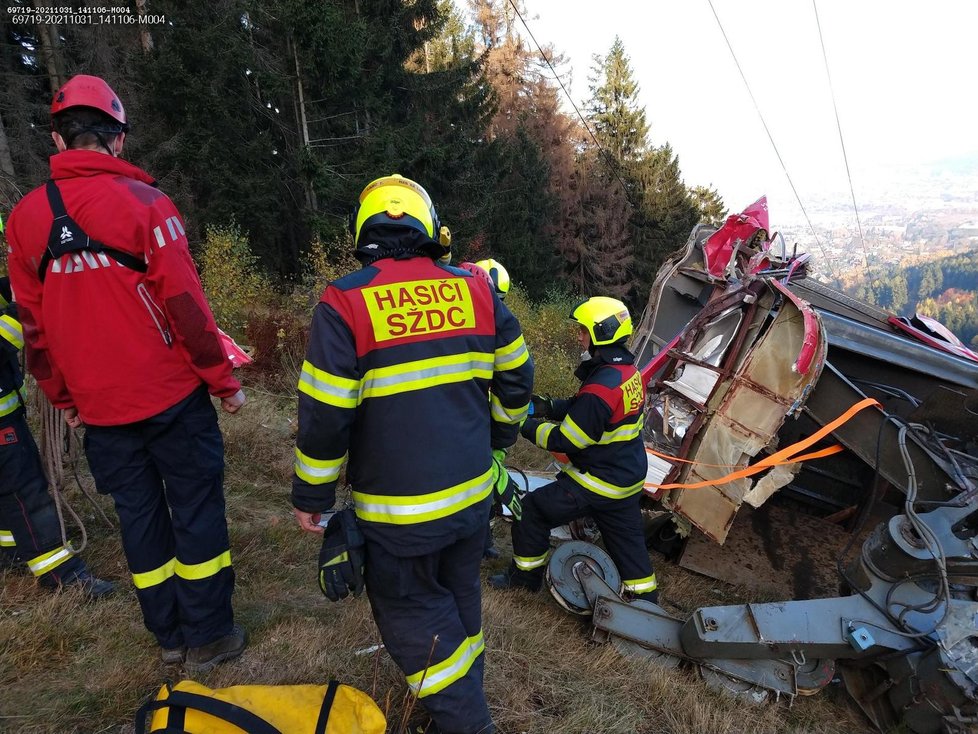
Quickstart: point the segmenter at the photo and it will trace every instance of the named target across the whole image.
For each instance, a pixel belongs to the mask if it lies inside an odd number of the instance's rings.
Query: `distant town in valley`
[[[840,282],[848,286],[863,279],[866,274],[877,276],[875,271],[910,266],[978,250],[978,153],[926,166],[894,167],[877,173],[876,180],[863,180],[855,186],[860,222],[855,219],[851,192],[840,190],[813,197],[804,203],[815,234],[800,213],[787,220],[771,212],[771,228],[782,231],[789,249],[797,243],[798,251],[813,253],[813,273],[821,279]],[[859,232],[860,223],[862,228],[862,243]]]

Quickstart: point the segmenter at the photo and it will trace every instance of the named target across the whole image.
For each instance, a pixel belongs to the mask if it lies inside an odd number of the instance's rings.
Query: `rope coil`
[[[40,425],[39,452],[50,495],[54,503],[58,519],[62,543],[72,554],[80,554],[88,544],[87,530],[80,515],[72,506],[65,495],[66,475],[66,464],[79,489],[110,529],[114,526],[91,494],[81,482],[77,471],[80,454],[78,439],[74,432],[69,429],[63,411],[54,407],[35,383],[32,392],[33,402],[37,407]],[[82,534],[80,544],[76,546],[68,539],[65,521],[66,512]]]

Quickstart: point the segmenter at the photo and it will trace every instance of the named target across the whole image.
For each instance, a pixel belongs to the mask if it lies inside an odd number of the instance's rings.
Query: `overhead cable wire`
[[[857,204],[845,145],[835,95],[828,63],[823,34],[820,23],[816,0],[813,0],[813,8],[817,25],[824,63],[834,110],[846,172],[850,189],[864,260],[867,270],[869,266],[868,252],[866,247]]]
[[[774,151],[798,203],[801,208],[814,238],[827,263],[831,269],[831,261],[828,257],[822,245],[784,162],[766,122],[741,66],[713,4],[713,0],[707,0],[736,66]]]
[[[559,86],[570,103],[599,151],[605,156],[611,165],[611,170],[622,186],[624,195],[633,208],[638,208],[637,204],[633,201],[628,187],[619,172],[620,163],[599,142],[587,121],[577,106],[550,60],[535,37],[521,13],[514,0],[507,0],[510,4],[544,61],[550,69]]]

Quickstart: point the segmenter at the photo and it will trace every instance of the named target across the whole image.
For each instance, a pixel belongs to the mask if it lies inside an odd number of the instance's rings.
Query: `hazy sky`
[[[565,54],[572,72],[571,94],[579,105],[587,95],[592,53],[606,54],[618,34],[630,58],[655,144],[671,143],[678,157],[687,185],[714,185],[731,210],[738,211],[767,192],[773,218],[799,214],[798,206],[707,0],[527,0],[530,27],[539,42]],[[978,2],[960,0],[817,0],[817,8],[857,200],[872,198],[877,182],[887,179],[889,163],[924,163],[977,150],[974,34],[978,31]],[[844,163],[812,0],[712,0],[717,13],[803,203],[832,191],[849,192]]]

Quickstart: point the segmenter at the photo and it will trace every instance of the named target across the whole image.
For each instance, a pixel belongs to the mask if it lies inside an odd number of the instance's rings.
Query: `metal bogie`
[[[883,524],[868,538],[858,564],[861,578],[868,582],[862,593],[836,598],[744,604],[699,608],[685,622],[650,602],[628,602],[620,597],[620,576],[605,551],[578,540],[557,548],[547,570],[552,590],[579,613],[591,613],[595,640],[609,642],[625,655],[636,655],[675,669],[682,660],[699,667],[707,684],[749,702],[813,694],[832,681],[836,663],[857,662],[877,669],[876,677],[850,670],[844,677],[864,711],[880,727],[902,720],[912,732],[940,732],[944,717],[953,711],[970,715],[978,700],[978,609],[974,587],[956,586],[953,597],[931,577],[938,575],[937,553],[949,569],[954,562],[970,568],[973,543],[953,534],[969,511],[967,507],[940,507],[930,512],[897,517]],[[921,555],[919,545],[931,555],[929,561]],[[901,571],[899,578],[889,576],[887,571]]]
[[[836,598],[733,605],[699,608],[684,622],[650,602],[628,602],[620,597],[620,581],[608,556],[601,549],[576,540],[557,549],[550,564],[563,596],[591,612],[595,640],[610,642],[624,654],[640,656],[675,669],[682,660],[699,667],[707,684],[750,702],[815,693],[833,680],[837,662],[863,661],[859,670],[849,670],[843,677],[864,711],[880,728],[902,720],[912,732],[940,732],[945,717],[952,711],[965,718],[975,711],[978,698],[978,602],[974,601],[974,590],[955,589],[957,596],[942,597],[939,589],[918,576],[887,577],[860,561],[861,577],[870,580],[865,593]],[[965,553],[971,545],[951,532],[966,508],[942,508],[914,516],[932,551],[934,540],[954,553]],[[918,554],[893,541],[894,533],[904,533],[902,522],[889,522],[867,540],[864,556],[917,558]],[[878,671],[867,678],[866,665]],[[942,551],[944,559],[959,558]],[[882,564],[890,569],[896,561]]]

